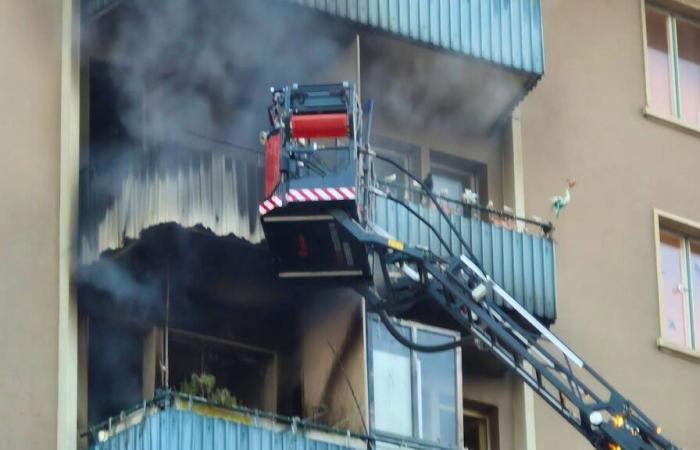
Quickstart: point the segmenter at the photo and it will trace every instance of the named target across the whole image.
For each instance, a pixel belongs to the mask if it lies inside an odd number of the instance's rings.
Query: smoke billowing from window
[[[110,52],[116,64],[112,76],[121,98],[120,117],[130,136],[148,141],[152,139],[168,139],[190,133],[242,142],[256,142],[258,128],[265,125],[265,105],[269,100],[269,86],[310,81],[316,72],[341,52],[342,40],[337,27],[305,8],[273,0],[246,1],[238,0],[133,0],[124,4],[124,13],[118,20]]]

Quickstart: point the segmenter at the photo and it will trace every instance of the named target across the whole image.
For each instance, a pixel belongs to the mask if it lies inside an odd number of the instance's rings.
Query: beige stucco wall
[[[507,450],[515,448],[516,437],[514,434],[514,413],[513,390],[515,381],[514,376],[509,373],[502,377],[498,378],[477,378],[467,373],[463,374],[463,397],[466,399],[494,406],[498,408],[498,425],[499,445],[498,450]],[[496,448],[492,441],[493,448]]]
[[[61,42],[61,1],[6,0],[0,3],[0,110],[0,288],[2,308],[0,315],[0,415],[0,434],[3,448],[56,448],[57,406],[58,266],[58,245]]]
[[[593,1],[543,0],[546,65],[546,76],[524,102],[522,119],[526,208],[529,214],[545,215],[549,197],[563,191],[565,177],[575,177],[578,182],[570,205],[556,224],[558,291],[558,321],[554,329],[578,352],[661,425],[665,433],[683,448],[700,448],[697,407],[700,396],[700,361],[691,361],[659,351],[654,344],[660,333],[652,208],[659,208],[700,222],[700,183],[697,176],[700,165],[700,137],[648,120],[641,114],[645,96],[640,0]],[[586,449],[590,446],[538,399],[536,404],[537,448],[543,450],[561,449]]]

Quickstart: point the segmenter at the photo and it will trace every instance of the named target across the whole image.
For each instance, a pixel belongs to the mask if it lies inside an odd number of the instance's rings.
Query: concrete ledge
[[[700,364],[700,351],[691,350],[666,341],[660,337],[656,342],[658,349],[666,353],[681,357]]]
[[[684,122],[677,118],[653,111],[649,106],[643,108],[644,116],[653,121],[661,124],[666,125],[689,134],[700,137],[700,126],[697,126]]]

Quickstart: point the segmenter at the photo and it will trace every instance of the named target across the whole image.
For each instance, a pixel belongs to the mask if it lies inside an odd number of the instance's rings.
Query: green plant
[[[206,373],[198,374],[194,373],[190,375],[190,379],[185,381],[181,384],[180,391],[185,394],[206,398],[209,401],[218,404],[222,406],[231,408],[237,406],[237,401],[227,388],[216,388],[216,379],[214,375]]]

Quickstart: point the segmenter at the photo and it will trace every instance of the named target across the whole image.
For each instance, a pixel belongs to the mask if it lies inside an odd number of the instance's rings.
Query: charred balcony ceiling
[[[269,255],[264,245],[255,245],[232,235],[219,236],[200,226],[186,228],[174,223],[165,223],[143,230],[136,239],[126,239],[122,248],[106,251],[96,260],[80,266],[76,273],[82,306],[94,315],[112,317],[116,314],[125,320],[143,320],[147,322],[161,322],[165,317],[166,298],[170,297],[173,306],[184,308],[191,303],[193,312],[207,305],[251,309],[262,313],[278,313],[293,309],[301,296],[295,287],[276,278]]]

